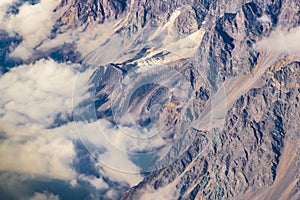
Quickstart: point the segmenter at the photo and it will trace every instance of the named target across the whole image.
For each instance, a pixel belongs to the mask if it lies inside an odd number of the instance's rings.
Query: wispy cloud
[[[256,44],[257,47],[260,48],[268,50],[273,50],[271,51],[286,53],[298,56],[300,55],[300,47],[299,49],[300,43],[300,27],[298,27],[292,29],[288,31],[277,29],[273,31],[269,37],[263,39]]]
[[[176,190],[176,184],[178,183],[178,179],[175,179],[175,181],[163,187],[156,190],[153,188],[148,187],[142,191],[144,192],[140,198],[140,199],[149,200],[153,199],[162,200],[168,199],[172,200],[174,199],[178,199],[179,195],[179,191]]]

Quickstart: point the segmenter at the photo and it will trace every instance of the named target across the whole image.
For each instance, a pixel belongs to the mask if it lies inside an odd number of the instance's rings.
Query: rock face
[[[127,6],[126,0],[101,0],[97,1],[91,0],[75,0],[67,1],[69,0],[64,0],[60,2],[59,8],[67,7],[67,9],[59,19],[58,22],[58,26],[66,25],[70,28],[75,28],[83,24],[88,24],[94,22],[103,23],[107,20],[114,19],[118,19],[122,14],[126,10]]]
[[[269,192],[269,196],[279,199],[294,199],[299,195],[299,184],[292,184],[290,189],[284,184],[297,182],[297,169],[299,144],[295,142],[299,136],[299,81],[299,62],[280,63],[278,70],[271,68],[262,74],[263,80],[259,87],[252,89],[238,97],[226,114],[225,127],[207,132],[195,132],[196,136],[194,143],[170,166],[151,173],[138,185],[122,195],[121,199],[144,199],[147,193],[168,191],[170,195],[164,198],[185,199],[223,199],[242,198],[254,192],[258,197],[265,198],[263,193],[270,188],[281,188],[282,193]],[[206,32],[198,51],[198,63],[191,63],[190,74],[186,76],[194,90],[194,95],[202,100],[208,100],[209,93],[213,94],[220,86],[222,82],[233,77],[238,77],[242,74],[254,74],[260,61],[261,52],[253,47],[254,43],[267,36],[278,27],[290,29],[299,25],[299,3],[291,1],[241,2],[231,7],[235,3],[218,1],[204,2],[193,2],[193,7],[186,6],[176,20],[174,28],[179,34],[190,34],[201,28],[205,28]],[[289,175],[285,181],[280,182],[280,176],[284,176],[285,172],[279,170],[279,165],[284,165],[285,159],[284,154],[289,148],[293,148],[296,156],[291,165],[285,169],[293,172],[295,177]],[[165,8],[166,13],[171,12],[189,2],[182,2]],[[145,23],[157,23],[157,17],[146,18],[140,27],[141,29]],[[203,86],[199,81],[200,73],[208,80],[208,85]],[[121,64],[118,69],[127,72],[128,64]],[[163,13],[158,22],[163,23]],[[137,28],[140,20],[134,23]],[[196,118],[195,109],[192,117]],[[192,16],[188,21],[186,16]],[[146,16],[151,11],[146,11]],[[287,13],[287,9],[292,12]],[[105,98],[109,96],[107,92]],[[157,13],[152,11],[153,15]],[[201,118],[201,109],[199,113]]]
[[[174,199],[255,199],[297,199],[299,195],[299,125],[300,69],[296,57],[288,59],[280,54],[269,52],[265,55],[263,51],[253,47],[256,43],[276,29],[288,30],[300,26],[300,2],[291,0],[263,1],[227,1],[177,1],[170,3],[163,1],[134,1],[126,4],[118,3],[113,15],[98,11],[101,6],[95,7],[96,11],[78,18],[84,23],[101,13],[97,21],[103,23],[108,16],[119,17],[123,11],[128,13],[110,41],[121,39],[128,47],[120,46],[120,55],[114,58],[115,63],[101,67],[102,75],[98,76],[96,97],[98,117],[113,120],[114,115],[111,107],[116,80],[121,80],[136,70],[150,66],[158,62],[162,68],[166,63],[173,69],[179,70],[183,78],[181,82],[188,83],[191,89],[190,98],[194,101],[187,103],[188,110],[172,101],[183,116],[187,116],[185,122],[206,117],[205,109],[208,103],[225,83],[225,91],[231,88],[226,86],[232,79],[236,85],[227,96],[229,100],[224,102],[227,106],[223,126],[217,126],[211,130],[191,127],[189,131],[195,136],[193,143],[176,155],[177,159],[169,165],[147,174],[142,182],[121,195],[120,199],[144,199],[151,198]],[[125,112],[131,112],[137,108],[140,116],[144,116],[153,99],[163,98],[163,94],[168,92],[168,88],[164,88],[157,85],[149,85],[133,95],[130,104]],[[169,55],[183,55],[181,49],[173,51],[164,42],[171,34],[174,39],[167,42],[184,39],[200,30],[206,30],[194,55],[168,60]],[[169,117],[175,136],[183,133],[182,127],[187,125],[182,121],[173,119],[179,112],[173,111]],[[104,57],[96,58],[103,49],[111,45],[107,42],[100,45],[84,62],[92,64],[99,63]],[[145,81],[154,77],[143,71],[134,75]],[[92,8],[86,4],[78,13]],[[126,86],[133,89],[137,82],[131,82]],[[168,160],[172,153],[158,162]],[[161,31],[162,27],[167,27],[168,33]],[[158,31],[162,37],[153,38]],[[272,56],[272,61],[262,62]],[[250,80],[243,85],[243,79]],[[125,100],[117,103],[124,105]],[[147,124],[147,118],[141,124]],[[279,58],[285,60],[275,62]],[[253,76],[253,80],[245,78]],[[123,92],[125,96],[130,93]],[[168,26],[168,21],[173,24]],[[165,79],[161,75],[160,80]]]
[[[120,199],[143,199],[144,192],[149,192],[163,188],[173,183],[174,187],[170,194],[175,193],[175,197],[179,199],[241,199],[246,193],[256,191],[258,196],[274,184],[279,184],[282,189],[280,193],[272,192],[268,194],[271,196],[259,196],[263,199],[267,199],[273,195],[274,199],[297,199],[299,192],[299,184],[292,184],[295,180],[299,182],[298,177],[290,176],[284,181],[277,183],[276,180],[287,172],[279,171],[279,165],[283,165],[284,170],[290,171],[295,174],[299,174],[299,147],[296,140],[299,136],[299,97],[300,62],[293,62],[274,72],[270,72],[266,77],[266,81],[263,87],[251,90],[240,97],[228,112],[226,119],[224,128],[216,133],[202,132],[195,133],[197,136],[192,146],[187,149],[178,160],[168,167],[156,172],[152,173],[144,179],[144,181],[124,194]],[[292,146],[292,157],[296,155],[290,167],[286,159],[284,151]],[[215,134],[211,143],[204,145],[205,139],[210,134]],[[285,184],[290,184],[290,188]]]

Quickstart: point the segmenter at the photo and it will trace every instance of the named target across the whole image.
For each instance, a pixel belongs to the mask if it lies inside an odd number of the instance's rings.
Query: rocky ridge
[[[299,143],[296,141],[299,136],[299,126],[297,122],[299,115],[299,62],[292,62],[275,72],[269,71],[265,77],[265,83],[264,87],[252,89],[244,95],[239,98],[227,114],[224,129],[214,132],[199,132],[195,133],[197,136],[193,144],[181,157],[168,167],[156,172],[151,173],[144,181],[124,194],[120,199],[142,199],[145,191],[150,193],[173,183],[173,189],[169,190],[170,194],[174,193],[174,199],[243,199],[242,196],[249,192],[256,192],[255,196],[259,196],[267,188],[271,187],[283,171],[278,171],[279,164],[284,165],[287,158],[283,156],[285,149],[292,148],[292,155],[296,156],[293,161],[292,165],[283,169],[299,175]],[[296,199],[299,195],[299,177],[295,176],[289,176],[286,182],[280,182],[281,193],[272,192],[268,194],[276,199]],[[207,146],[202,145],[209,134],[214,134],[213,139]],[[286,184],[297,181],[297,184],[293,184],[289,191]],[[260,196],[264,199],[270,197],[266,196]]]
[[[285,180],[289,183],[296,183],[288,189],[284,186],[285,182],[277,183],[279,174],[286,174],[279,170],[280,161],[283,162],[286,149],[295,149],[293,163],[287,170],[291,170],[295,175],[300,173],[297,170],[299,145],[296,141],[299,136],[297,119],[299,119],[299,81],[289,81],[299,79],[299,63],[296,57],[288,61],[275,64],[266,68],[266,72],[262,71],[258,80],[259,84],[254,89],[249,88],[237,98],[227,110],[224,126],[209,131],[203,130],[191,131],[196,137],[193,144],[184,151],[173,164],[162,169],[152,172],[138,185],[122,195],[120,199],[144,199],[147,193],[153,194],[165,192],[170,195],[164,198],[185,199],[239,199],[254,193],[262,198],[265,189],[274,187],[281,188],[282,195],[271,191],[268,195],[291,199],[296,198],[299,194],[299,179],[290,176]],[[158,50],[158,54],[147,59],[151,60],[158,59],[164,61],[170,52],[160,45],[160,41],[148,43],[150,37],[145,30],[150,30],[154,32],[169,21],[173,23],[172,30],[176,38],[184,38],[200,29],[205,30],[201,43],[194,58],[171,61],[171,66],[184,66],[182,72],[193,89],[192,95],[199,99],[195,104],[191,103],[191,118],[201,118],[202,111],[201,107],[205,107],[207,100],[220,89],[221,85],[232,78],[256,74],[264,52],[254,47],[256,42],[269,35],[273,31],[280,28],[286,30],[299,26],[299,2],[286,0],[288,1],[241,1],[237,3],[230,1],[199,1],[189,2],[181,1],[166,5],[161,0],[154,5],[152,1],[139,2],[135,8],[136,12],[130,12],[115,34],[125,38],[125,43],[129,45],[130,54],[126,59],[116,59],[118,63],[106,65],[104,78],[111,82],[101,82],[97,101],[102,103],[98,104],[99,117],[109,119],[112,115],[110,108],[110,88],[117,73],[119,80],[128,73],[141,67],[139,62],[148,56],[151,51]],[[87,59],[86,63],[96,64],[100,59]],[[97,56],[99,49],[107,47],[105,43],[92,53]],[[181,11],[173,21],[172,14],[177,10]],[[275,57],[279,54],[270,52],[270,57]],[[124,55],[129,52],[125,48]]]

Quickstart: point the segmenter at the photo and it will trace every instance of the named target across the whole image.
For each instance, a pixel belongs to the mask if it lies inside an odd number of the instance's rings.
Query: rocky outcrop
[[[117,19],[124,13],[127,8],[128,3],[124,0],[101,0],[97,1],[91,0],[74,0],[70,1],[66,0],[62,0],[60,4],[58,9],[63,9],[67,8],[66,10],[59,19],[57,25],[58,27],[66,25],[69,28],[75,28],[81,25],[89,24],[95,22],[99,23],[103,23],[108,20],[112,20]]]

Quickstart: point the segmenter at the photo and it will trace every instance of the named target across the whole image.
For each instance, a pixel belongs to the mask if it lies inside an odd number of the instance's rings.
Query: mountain
[[[116,79],[121,79],[135,70],[144,69],[136,76],[141,76],[144,82],[150,75],[142,76],[148,66],[158,65],[160,69],[167,66],[180,70],[191,89],[190,97],[194,102],[188,105],[177,105],[181,110],[180,115],[186,116],[188,112],[185,106],[191,108],[191,117],[182,121],[193,120],[192,134],[196,135],[194,141],[190,147],[179,145],[176,150],[183,151],[173,163],[166,157],[175,155],[168,155],[162,159],[169,163],[166,167],[154,171],[145,177],[143,181],[122,195],[121,199],[143,199],[147,198],[180,199],[297,199],[299,194],[299,145],[296,141],[299,136],[299,126],[297,122],[299,118],[299,65],[298,58],[287,59],[288,52],[279,52],[264,45],[262,49],[254,48],[255,44],[263,38],[269,36],[271,32],[279,29],[288,30],[299,26],[299,4],[295,1],[192,1],[180,1],[172,3],[146,1],[129,11],[118,32],[113,35],[109,42],[121,39],[126,45],[126,50],[121,43],[119,55],[115,57],[117,66],[109,63],[102,77],[109,82],[99,81],[99,101],[106,103],[98,105],[99,117],[111,118],[109,103],[111,86]],[[208,129],[199,125],[206,114],[200,106],[207,107],[206,101],[212,97],[216,100],[219,90],[224,91],[226,100],[219,99],[213,106],[217,107],[215,112],[224,112],[224,124]],[[139,113],[142,119],[147,112],[139,109],[146,108],[162,87],[156,86],[156,89],[146,87],[141,90],[149,96],[130,96],[134,92],[122,93],[135,100],[125,108],[129,112]],[[205,32],[195,42],[198,47],[193,56],[184,56],[186,52],[194,49],[189,47],[176,49],[176,42],[186,44],[191,36],[200,32]],[[97,64],[103,60],[102,52],[111,45],[105,42],[92,52],[83,62]],[[174,120],[170,123],[175,135],[182,134],[180,127],[185,126],[183,122]],[[137,82],[130,82],[126,89],[135,90]],[[168,59],[169,54],[177,54],[178,59]],[[167,33],[161,30],[165,25],[169,29]],[[174,43],[175,49],[168,46],[169,41]],[[221,103],[227,105],[226,109],[217,106]],[[121,100],[117,104],[124,105],[126,101]],[[134,102],[143,102],[141,105]],[[164,77],[159,82],[163,81]]]
[[[122,195],[122,199],[142,199],[147,198],[147,192],[154,192],[148,198],[163,195],[162,198],[174,197],[176,199],[297,199],[299,194],[299,180],[297,176],[299,172],[299,156],[297,140],[299,136],[299,127],[297,121],[299,114],[299,96],[298,92],[299,82],[299,62],[293,62],[279,69],[270,71],[264,78],[266,81],[264,86],[250,90],[240,97],[228,111],[224,126],[221,130],[208,132],[195,132],[197,135],[192,145],[171,165],[163,169],[151,173],[138,185]],[[211,136],[213,141],[208,140]]]
[[[66,117],[60,113],[49,127],[60,127],[73,121],[77,123],[76,127],[79,134],[81,146],[76,153],[85,155],[77,159],[81,174],[77,177],[103,177],[103,187],[98,187],[96,193],[102,197],[89,195],[91,199],[237,199],[299,199],[300,190],[299,167],[299,140],[300,56],[299,46],[300,38],[300,2],[296,0],[178,0],[171,1],[156,0],[59,0],[51,5],[51,21],[45,37],[38,35],[42,39],[31,47],[31,55],[25,58],[22,54],[13,54],[19,46],[27,41],[27,32],[16,29],[12,35],[10,25],[0,33],[0,58],[3,74],[8,73],[10,68],[16,68],[21,64],[34,63],[41,59],[51,59],[59,63],[69,63],[80,65],[75,69],[83,73],[92,72],[88,76],[88,88],[83,92],[80,80],[73,87],[73,111]],[[118,173],[138,174],[143,177],[134,185],[129,177],[126,183],[112,178]],[[6,10],[8,14],[21,12],[22,5],[38,5],[37,2],[20,1]],[[100,133],[90,128],[95,121],[99,124]],[[82,178],[77,182],[88,180],[91,185],[95,182]],[[109,187],[114,188],[110,194]]]

